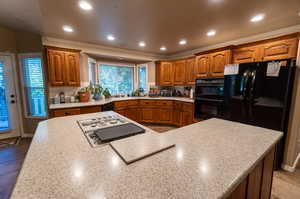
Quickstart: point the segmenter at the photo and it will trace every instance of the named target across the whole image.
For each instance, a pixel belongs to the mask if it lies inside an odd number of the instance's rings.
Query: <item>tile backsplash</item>
[[[54,87],[50,86],[49,89],[49,98],[52,98],[59,94],[60,92],[64,92],[65,94],[65,96],[73,96],[83,87],[85,87],[89,85],[89,83],[87,82],[81,82],[81,87]]]

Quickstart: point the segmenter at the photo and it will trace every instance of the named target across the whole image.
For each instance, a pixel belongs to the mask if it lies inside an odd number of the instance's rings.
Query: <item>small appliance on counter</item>
[[[145,133],[145,129],[142,128],[117,115],[110,115],[108,116],[104,116],[92,118],[91,119],[81,120],[77,121],[78,125],[79,125],[88,141],[92,147],[98,147],[103,145],[111,141],[121,139],[126,137],[133,136],[138,134]]]

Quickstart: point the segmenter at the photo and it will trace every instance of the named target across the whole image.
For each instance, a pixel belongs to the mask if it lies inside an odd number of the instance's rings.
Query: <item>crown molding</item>
[[[228,46],[246,44],[244,43],[256,42],[254,41],[269,39],[273,37],[277,37],[298,32],[300,32],[300,25],[294,25],[296,26],[292,26],[284,28],[269,32],[258,34],[252,36],[240,38],[238,39],[225,42],[213,45],[203,47],[179,53],[174,54],[167,57],[167,59],[171,60],[172,59],[179,59],[189,57],[198,53],[224,47]]]
[[[246,44],[244,43],[256,42],[254,41],[269,39],[273,37],[277,37],[282,36],[293,33],[300,32],[300,25],[292,26],[264,33],[254,35],[220,43],[195,49],[174,54],[169,55],[165,55],[150,53],[146,53],[138,51],[106,46],[102,45],[91,44],[82,42],[60,39],[52,37],[43,36],[42,41],[43,45],[53,46],[65,48],[80,49],[83,53],[92,54],[96,54],[106,56],[116,57],[120,57],[139,60],[146,60],[150,61],[165,60],[181,59],[193,56],[198,53],[228,46]]]
[[[63,48],[68,48],[81,50],[82,53],[92,54],[96,54],[106,56],[116,57],[120,57],[139,60],[146,60],[153,61],[162,59],[166,59],[166,56],[152,53],[146,53],[138,51],[123,49],[114,47],[110,47],[101,45],[92,44],[81,42],[62,39],[51,37],[43,36],[42,38],[42,42],[44,46],[53,46]]]

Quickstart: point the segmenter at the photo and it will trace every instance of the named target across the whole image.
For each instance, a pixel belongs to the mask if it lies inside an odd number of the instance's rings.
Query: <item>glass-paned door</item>
[[[4,56],[0,55],[0,139],[12,137],[20,136],[20,129],[19,120],[16,91],[15,88],[15,80],[14,82],[15,75],[12,61],[13,57],[11,56]]]

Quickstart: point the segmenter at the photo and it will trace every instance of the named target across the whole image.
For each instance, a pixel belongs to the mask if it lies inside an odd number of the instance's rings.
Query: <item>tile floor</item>
[[[0,145],[0,199],[8,199],[12,191],[23,162],[30,145],[31,139],[22,139],[18,145],[14,146],[4,147]],[[272,194],[271,199],[300,199],[300,169],[298,169],[293,173],[282,171],[278,171],[274,172],[273,185]],[[148,125],[146,126],[156,131],[161,133],[165,132],[169,130],[175,129],[175,127],[169,126]]]

